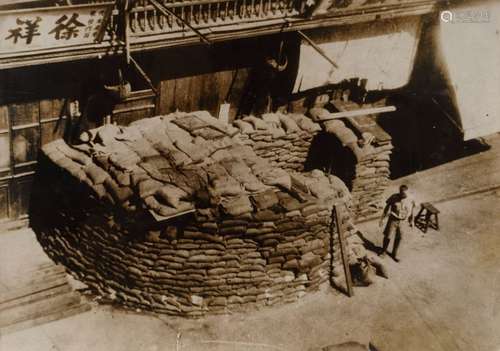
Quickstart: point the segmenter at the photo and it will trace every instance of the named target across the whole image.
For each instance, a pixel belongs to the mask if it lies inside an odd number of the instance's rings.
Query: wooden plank
[[[228,96],[233,76],[233,75],[235,71],[229,70],[224,70],[226,71],[215,72],[214,82],[219,88],[218,100],[218,104],[223,104],[228,97]],[[229,98],[231,97],[230,95]]]
[[[0,220],[6,219],[9,218],[9,189],[7,184],[5,185],[1,184],[3,185],[0,185]]]
[[[29,123],[33,121],[26,121],[26,117],[25,105],[23,104],[9,104],[8,106],[8,110],[9,122],[11,126],[16,126],[14,125]]]
[[[217,92],[209,91],[209,77],[214,78],[213,72],[208,74],[197,75],[197,81],[194,86],[197,93],[197,99],[198,103],[193,106],[195,110],[209,110],[210,100],[212,96]]]
[[[201,83],[203,80],[203,75],[195,75],[188,78],[189,83],[188,88],[184,95],[187,102],[187,106],[185,111],[193,111],[197,110],[200,104],[201,96]]]
[[[191,111],[191,108],[193,100],[190,95],[191,91],[193,77],[185,77],[181,78],[176,81],[176,108],[182,111]]]
[[[57,118],[61,116],[64,116],[65,114],[63,110],[64,104],[64,99],[53,99],[52,102],[52,117]]]
[[[10,136],[9,132],[4,134],[0,134],[0,168],[8,171],[10,170],[11,160],[11,143]]]
[[[345,241],[345,232],[344,227],[342,223],[343,215],[343,211],[339,210],[339,206],[334,206],[334,216],[338,235],[341,254],[344,271],[346,283],[347,295],[351,298],[354,294],[352,283],[352,280],[349,263]]]
[[[53,100],[49,99],[42,99],[44,100],[40,100],[39,104],[40,120],[42,121],[53,118]]]
[[[176,86],[175,79],[169,79],[160,82],[160,87],[159,89],[160,93],[158,106],[157,113],[160,114],[167,114],[175,111],[175,98]]]
[[[0,106],[0,130],[7,129],[9,128],[8,113],[8,107],[4,105],[5,106]]]
[[[209,101],[210,112],[215,116],[217,116],[219,112],[219,107],[224,101],[228,92],[230,83],[230,76],[227,71],[222,71],[220,72],[215,72],[212,76],[208,78],[207,84],[205,87],[211,91],[213,91]]]
[[[198,104],[197,109],[206,110],[210,112],[213,116],[217,116],[217,114],[219,103],[219,97],[224,89],[224,86],[218,84],[217,77],[218,76],[217,72],[205,74],[201,76],[199,106]]]

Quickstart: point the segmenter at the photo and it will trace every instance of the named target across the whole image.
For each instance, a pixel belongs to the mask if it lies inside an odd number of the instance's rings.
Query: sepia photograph
[[[500,351],[500,0],[0,0],[0,351]]]

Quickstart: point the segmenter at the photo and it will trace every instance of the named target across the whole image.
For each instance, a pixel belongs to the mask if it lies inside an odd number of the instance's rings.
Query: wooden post
[[[342,219],[341,215],[344,214],[339,209],[337,205],[335,205],[333,210],[334,218],[336,223],[336,227],[338,234],[340,248],[346,283],[346,291],[348,296],[350,297],[354,296],[354,291],[353,291],[351,275],[346,246],[345,241],[344,230],[345,228],[342,223]]]
[[[100,44],[103,40],[106,33],[106,30],[111,19],[112,13],[114,8],[114,4],[107,7],[103,16],[103,18],[100,26],[95,38],[95,42]]]
[[[125,52],[126,60],[127,64],[130,64],[130,28],[129,7],[129,1],[125,0],[124,11],[123,10],[124,22],[124,34],[125,48]]]

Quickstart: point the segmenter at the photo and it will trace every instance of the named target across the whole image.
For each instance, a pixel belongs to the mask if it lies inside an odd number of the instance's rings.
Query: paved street
[[[438,203],[442,230],[438,232],[430,229],[425,235],[417,229],[409,230],[401,248],[402,263],[395,263],[389,257],[385,258],[390,278],[377,278],[375,285],[365,288],[356,288],[354,297],[348,298],[328,288],[321,292],[307,297],[299,303],[262,311],[194,320],[166,317],[161,318],[96,306],[91,312],[1,337],[0,351],[43,350],[126,350],[307,350],[316,347],[348,341],[373,342],[379,350],[496,351],[500,349],[500,276],[497,269],[500,264],[500,237],[497,232],[500,225],[500,190],[490,191]],[[496,147],[484,153],[460,160],[458,165],[449,164],[441,166],[447,172],[445,177],[438,168],[423,176],[435,182],[408,182],[425,199],[434,199],[453,194],[460,179],[464,179],[463,184],[472,184],[471,178],[475,177],[486,186],[494,183],[491,175],[500,167]],[[23,237],[23,247],[28,250],[33,235],[29,230],[0,234],[0,248],[6,245],[17,236]],[[376,221],[362,223],[359,227],[369,240],[380,246],[381,236]],[[476,175],[462,176],[474,169]],[[473,168],[460,165],[475,163]]]

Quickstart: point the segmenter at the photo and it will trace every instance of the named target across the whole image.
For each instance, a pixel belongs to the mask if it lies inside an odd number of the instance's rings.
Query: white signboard
[[[465,140],[485,136],[500,131],[500,4],[496,1],[489,1],[478,5],[458,8],[444,11],[440,14],[440,42],[450,82],[455,92],[457,105]]]
[[[0,53],[13,53],[43,49],[63,47],[93,43],[102,23],[106,8],[110,3],[98,4],[75,6],[66,6],[38,9],[31,9],[0,12]]]
[[[321,38],[310,36],[339,67],[335,68],[310,45],[303,43],[301,47],[299,70],[295,85],[294,92],[298,92],[331,84],[335,84],[354,78],[367,79],[367,90],[400,88],[408,82],[412,70],[420,32],[420,17],[409,17],[401,21],[395,21],[377,24],[376,32],[374,26],[366,27],[363,32],[363,27],[350,27],[341,32],[337,28],[333,28]]]

